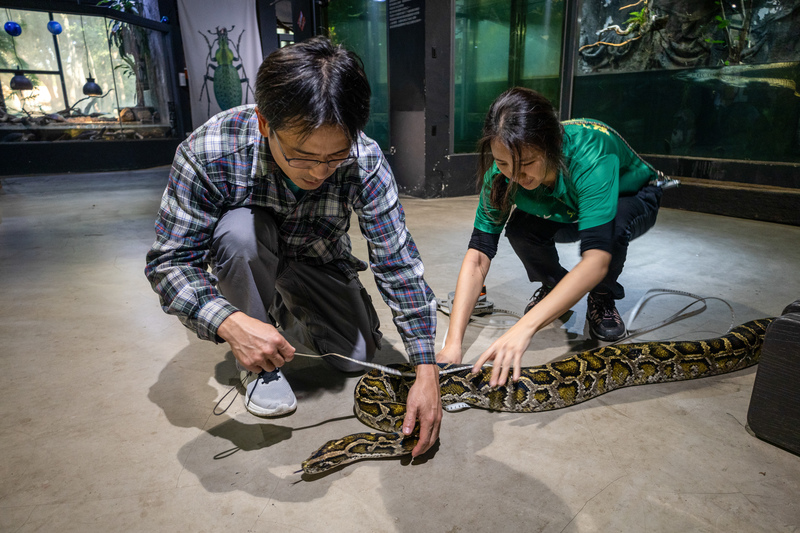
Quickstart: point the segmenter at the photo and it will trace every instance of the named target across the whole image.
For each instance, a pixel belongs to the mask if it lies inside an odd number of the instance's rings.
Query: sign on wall
[[[178,0],[179,16],[187,68],[193,127],[198,127],[215,114],[239,105],[254,103],[254,92],[256,75],[262,59],[255,4],[254,0],[231,0],[224,2],[213,0]]]

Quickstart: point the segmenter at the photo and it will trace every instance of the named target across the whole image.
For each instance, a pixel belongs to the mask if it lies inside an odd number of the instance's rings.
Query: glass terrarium
[[[473,152],[480,137],[484,117],[492,101],[509,87],[522,86],[540,91],[558,106],[564,8],[564,0],[547,0],[512,2],[505,0],[455,0],[454,81],[454,149],[456,153]]]
[[[572,114],[603,120],[619,131],[639,152],[662,155],[753,161],[800,162],[800,95],[797,84],[800,79],[800,42],[797,38],[800,16],[799,3],[774,0],[717,1],[653,0],[628,1],[610,0],[605,2],[582,1],[579,20],[579,44],[577,53]]]
[[[389,114],[387,38],[386,3],[371,0],[343,0],[327,4],[328,28],[331,39],[357,53],[364,63],[365,72],[369,80],[372,92],[370,120],[364,130],[366,134],[375,140],[384,150],[389,148]]]
[[[165,62],[164,39],[161,32],[112,18],[100,16],[2,8],[1,13],[17,26],[6,24],[5,32],[0,32],[0,142],[62,141],[71,140],[99,141],[165,138],[174,136],[167,105],[170,93]]]

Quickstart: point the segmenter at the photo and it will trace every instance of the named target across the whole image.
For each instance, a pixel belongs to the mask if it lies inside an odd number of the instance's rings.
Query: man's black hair
[[[363,68],[363,63],[357,55],[323,37],[314,37],[275,51],[264,60],[258,71],[255,95],[256,105],[273,130],[292,130],[304,138],[322,125],[340,127],[352,143],[369,119],[371,90]]]

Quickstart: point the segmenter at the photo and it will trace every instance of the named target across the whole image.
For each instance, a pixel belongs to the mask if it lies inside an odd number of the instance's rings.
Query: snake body
[[[444,405],[462,402],[474,407],[498,411],[517,412],[538,412],[568,407],[594,398],[612,390],[637,385],[694,379],[741,370],[757,363],[766,329],[772,319],[765,318],[737,326],[724,336],[700,341],[649,342],[602,346],[561,360],[522,369],[521,379],[501,387],[489,387],[491,366],[474,375],[467,369],[440,376],[441,399]],[[410,436],[403,435],[401,431],[409,389],[414,383],[413,377],[391,375],[374,369],[360,379],[355,389],[355,414],[363,424],[385,433],[358,433],[327,442],[302,463],[303,473],[316,474],[362,459],[403,456],[409,454],[418,441],[418,426]],[[412,370],[411,365],[391,365],[402,371]]]

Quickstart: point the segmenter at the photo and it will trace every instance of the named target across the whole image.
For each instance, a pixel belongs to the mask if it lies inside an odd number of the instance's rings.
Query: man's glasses
[[[323,161],[311,159],[297,158],[290,158],[286,156],[279,139],[277,133],[273,131],[277,143],[280,151],[289,166],[294,168],[303,169],[311,169],[321,164],[326,164],[331,169],[335,169],[341,166],[349,164],[357,160],[357,155],[355,156],[351,155],[347,157],[338,159],[331,159],[327,161]]]

